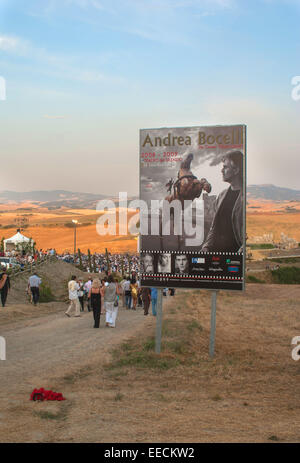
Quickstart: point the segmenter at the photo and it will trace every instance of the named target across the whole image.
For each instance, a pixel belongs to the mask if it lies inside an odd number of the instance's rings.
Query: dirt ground
[[[59,302],[42,305],[35,310],[44,312],[37,317],[32,311],[28,317],[17,315],[16,310],[24,312],[33,308],[25,305],[17,307],[10,303],[5,310],[8,314],[2,322],[4,310],[0,310],[0,334],[7,339],[7,360],[0,363],[0,442],[300,442],[299,395],[300,363],[291,358],[291,338],[300,335],[300,288],[296,286],[264,285],[248,284],[246,294],[218,293],[216,351],[214,359],[210,359],[208,352],[210,317],[210,294],[205,291],[178,291],[175,297],[164,298],[164,316],[162,354],[154,354],[155,317],[144,317],[142,308],[134,312],[120,308],[117,328],[113,330],[103,326],[98,330],[92,330],[92,314],[86,313],[78,319],[64,317],[65,304]],[[35,403],[28,400],[33,387],[50,388],[65,395],[67,401]]]

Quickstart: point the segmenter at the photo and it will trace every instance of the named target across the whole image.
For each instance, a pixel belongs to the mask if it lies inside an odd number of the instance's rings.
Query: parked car
[[[0,257],[0,266],[6,267],[7,269],[10,268],[15,268],[13,269],[21,268],[21,266],[14,257]]]
[[[62,259],[63,261],[69,263],[74,264],[74,258],[72,256],[68,255],[69,256],[64,256]]]

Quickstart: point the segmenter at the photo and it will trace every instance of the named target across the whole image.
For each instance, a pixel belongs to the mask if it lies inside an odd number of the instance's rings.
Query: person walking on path
[[[123,286],[124,291],[125,295],[125,303],[126,309],[130,309],[131,307],[131,296],[130,281],[130,277],[127,277],[126,281]]]
[[[158,293],[157,288],[151,288],[151,293],[152,311],[152,315],[155,316],[157,315],[156,306],[157,308],[157,301]]]
[[[65,313],[68,317],[72,316],[70,314],[73,309],[75,310],[75,317],[80,317],[80,306],[78,296],[79,285],[76,280],[77,280],[76,276],[72,276],[71,280],[69,281],[68,286],[70,304],[68,309]]]
[[[118,284],[114,280],[113,276],[109,274],[108,279],[108,285],[104,287],[104,302],[106,313],[106,326],[108,327],[115,328],[116,320],[118,312],[118,303],[117,298],[118,292]]]
[[[144,310],[144,314],[145,316],[148,315],[151,298],[151,292],[150,288],[146,287],[143,287],[141,290],[141,297],[143,302]]]
[[[10,289],[10,279],[8,275],[7,274],[7,270],[5,266],[2,270],[2,272],[0,282],[1,297],[2,307],[5,307],[6,302],[8,293]]]
[[[94,321],[94,328],[99,328],[100,323],[101,303],[101,284],[100,279],[96,278],[93,281],[92,286],[89,293],[89,297],[91,302],[91,308],[93,309]]]
[[[32,300],[35,307],[39,301],[40,294],[39,289],[39,288],[42,282],[41,278],[40,278],[34,273],[33,275],[29,277],[28,284],[29,285],[32,296]]]
[[[82,313],[84,310],[84,287],[83,283],[81,279],[80,278],[78,282],[79,286],[78,297],[80,303],[81,311]]]
[[[135,278],[132,278],[130,286],[131,291],[132,303],[132,310],[136,310],[137,301],[138,297],[138,285]]]
[[[89,293],[92,286],[92,281],[93,281],[91,277],[90,277],[88,281],[85,283],[84,288],[87,294],[87,300],[88,298],[87,303],[88,310],[90,313],[91,307],[90,302],[91,302],[89,298]]]
[[[122,307],[124,308],[126,306],[125,297],[125,292],[124,285],[128,284],[127,283],[127,280],[124,276],[123,278],[119,285],[122,290]]]
[[[101,309],[100,314],[103,315],[105,314],[104,302],[104,298],[105,284],[106,283],[105,279],[102,279],[101,282],[101,286],[100,291],[102,303],[101,304]]]

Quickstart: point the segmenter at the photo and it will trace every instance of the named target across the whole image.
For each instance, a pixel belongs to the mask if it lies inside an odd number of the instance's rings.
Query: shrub
[[[300,256],[298,257],[290,257],[274,258],[273,257],[272,262],[283,263],[296,263],[300,262]]]
[[[54,296],[52,292],[50,287],[45,283],[42,283],[40,286],[40,299],[39,299],[41,303],[46,302],[50,302],[54,300]]]
[[[261,280],[255,276],[253,275],[247,275],[247,277],[246,281],[252,283],[265,283],[265,281]]]
[[[271,271],[272,276],[274,283],[283,284],[300,284],[300,268],[291,266],[293,267],[284,267],[274,270]]]
[[[273,249],[276,247],[273,244],[269,243],[259,243],[261,244],[255,243],[257,244],[248,244],[248,246],[252,249]]]

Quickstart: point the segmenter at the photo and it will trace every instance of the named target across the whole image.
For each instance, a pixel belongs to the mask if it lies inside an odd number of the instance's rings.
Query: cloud
[[[143,39],[165,43],[179,43],[186,44],[191,43],[188,39],[193,27],[198,27],[203,18],[234,8],[237,4],[237,0],[113,0],[58,0],[43,0],[43,7],[40,1],[32,0],[30,6],[24,13],[53,18],[60,16],[77,21],[108,29],[126,34],[134,35]]]
[[[24,46],[24,44],[20,43],[19,39],[15,37],[11,36],[0,35],[0,50],[5,51],[14,51],[12,52],[22,49]]]
[[[112,84],[121,84],[125,81],[121,76],[112,75],[105,73],[100,69],[96,69],[85,68],[77,63],[79,57],[60,53],[56,54],[50,53],[44,48],[37,47],[29,41],[21,37],[0,35],[0,50],[7,54],[25,58],[29,61],[35,61],[35,71],[55,77],[64,78],[70,80],[91,83],[108,82]],[[26,65],[22,66],[26,69]]]

